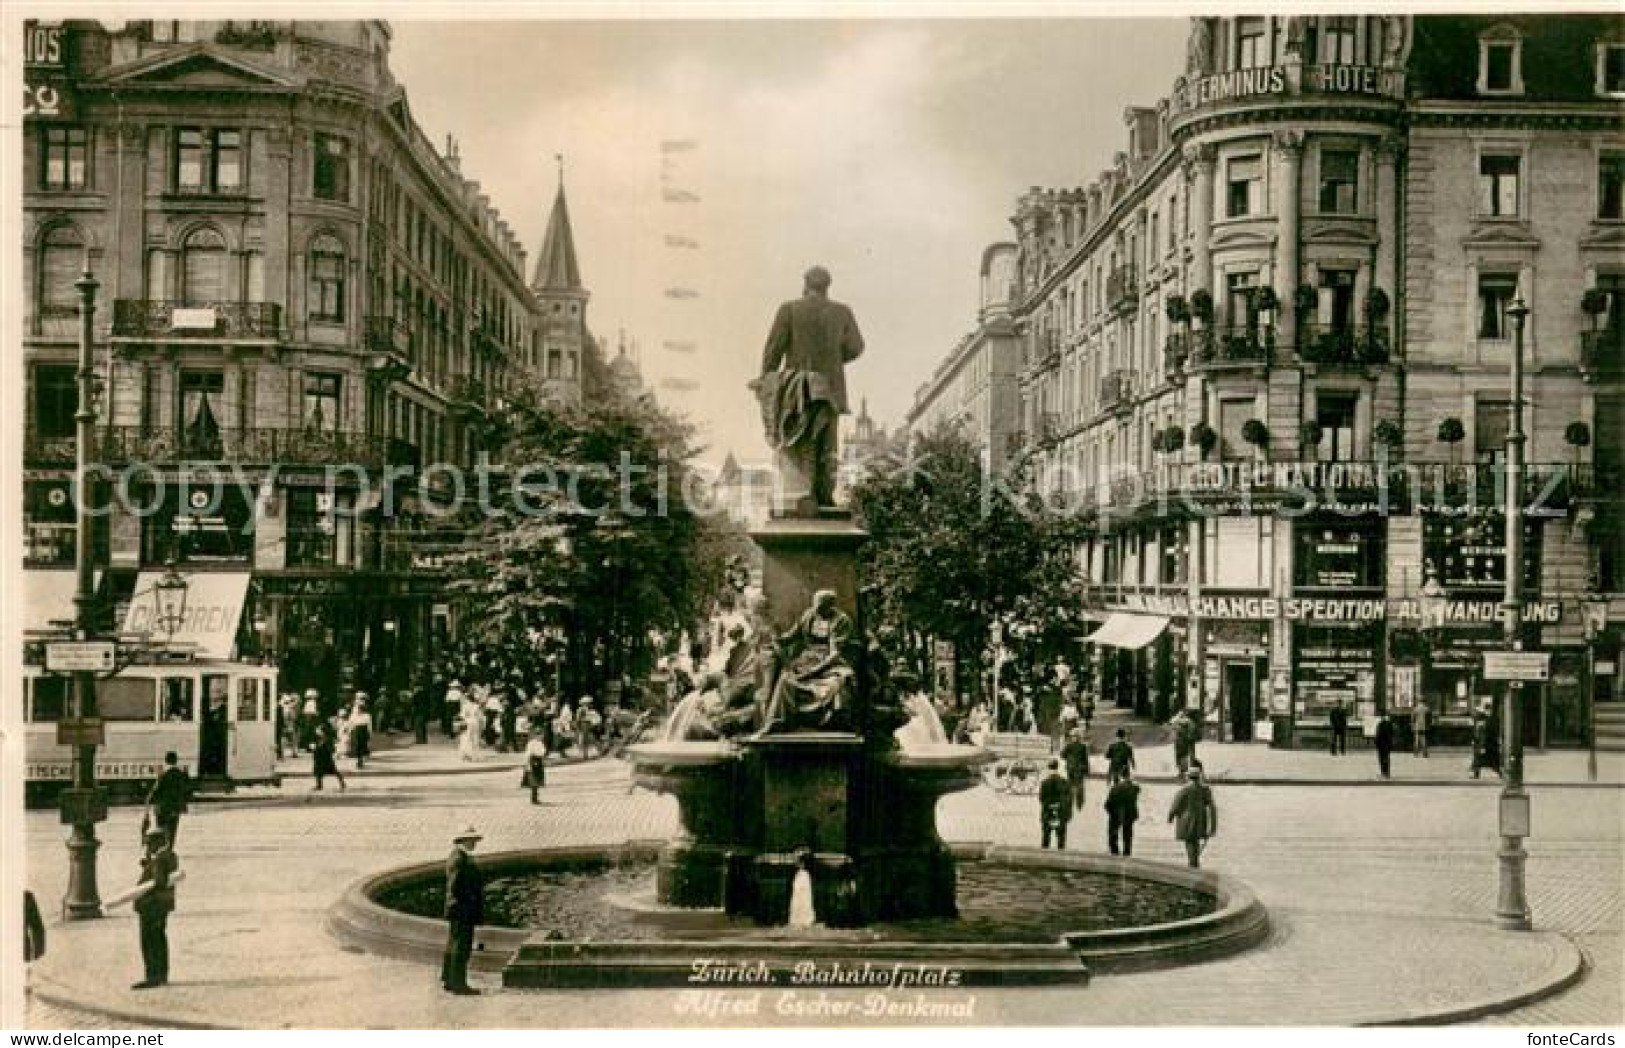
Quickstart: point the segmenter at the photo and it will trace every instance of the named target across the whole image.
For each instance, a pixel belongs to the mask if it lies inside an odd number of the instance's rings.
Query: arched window
[[[86,261],[84,245],[78,231],[70,226],[57,226],[47,233],[40,246],[37,291],[37,312],[42,317],[71,315],[77,311],[78,296],[75,284],[81,273]]]
[[[203,228],[190,233],[183,244],[181,299],[186,303],[201,304],[225,301],[234,296],[228,296],[226,278],[227,249],[223,237],[215,230]]]
[[[313,240],[308,257],[308,315],[311,320],[342,322],[345,316],[345,281],[346,259],[344,247],[335,237],[324,235]]]

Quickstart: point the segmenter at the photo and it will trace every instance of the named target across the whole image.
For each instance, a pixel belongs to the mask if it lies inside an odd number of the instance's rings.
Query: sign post
[[[1485,680],[1543,682],[1549,680],[1550,668],[1550,652],[1498,651],[1486,651],[1484,655],[1484,669],[1483,676]]]

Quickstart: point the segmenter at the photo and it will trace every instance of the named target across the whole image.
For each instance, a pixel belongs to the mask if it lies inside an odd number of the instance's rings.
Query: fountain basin
[[[897,921],[860,929],[760,927],[716,909],[685,911],[663,906],[653,899],[653,868],[661,850],[657,842],[630,842],[619,847],[536,849],[480,857],[489,884],[488,903],[503,920],[503,883],[543,874],[557,882],[536,897],[532,927],[481,926],[472,965],[481,971],[503,971],[504,985],[517,988],[696,985],[696,962],[707,962],[718,972],[763,972],[765,981],[788,985],[800,966],[837,988],[882,971],[908,971],[921,979],[954,977],[957,985],[1052,985],[1085,983],[1091,971],[1114,973],[1175,966],[1238,952],[1263,940],[1269,930],[1266,911],[1247,887],[1223,875],[1140,860],[1088,854],[971,845],[952,848],[961,870],[961,917]],[[434,892],[443,889],[443,863],[433,862],[387,870],[355,882],[329,912],[327,929],[349,948],[425,963],[439,963],[447,935]],[[1087,905],[1068,912],[1063,902],[1099,889],[1135,910],[1085,928]],[[1133,901],[1162,891],[1178,904],[1179,892],[1194,897],[1200,904],[1171,920]],[[919,981],[906,988],[945,984]]]

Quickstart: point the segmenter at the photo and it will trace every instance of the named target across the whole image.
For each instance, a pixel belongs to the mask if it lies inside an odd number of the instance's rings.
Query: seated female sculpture
[[[836,594],[829,589],[816,592],[812,607],[801,615],[795,627],[780,637],[788,656],[782,667],[768,703],[760,735],[804,731],[849,731],[854,689],[854,672],[843,651],[853,636],[853,621],[835,606]]]

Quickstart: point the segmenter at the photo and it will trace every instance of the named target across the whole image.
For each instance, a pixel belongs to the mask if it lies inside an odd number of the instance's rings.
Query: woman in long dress
[[[459,739],[459,751],[462,761],[476,761],[481,759],[480,735],[483,727],[483,704],[473,694],[465,696],[458,712],[462,723],[462,729]]]

